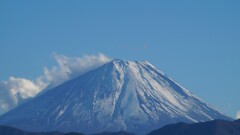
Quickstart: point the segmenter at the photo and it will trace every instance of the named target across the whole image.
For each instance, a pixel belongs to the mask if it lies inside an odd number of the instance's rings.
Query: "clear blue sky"
[[[0,0],[0,81],[5,80],[10,76],[23,77],[32,79],[42,74],[44,65],[49,67],[55,64],[51,54],[55,52],[69,56],[80,56],[86,54],[93,54],[101,52],[113,58],[133,60],[147,60],[161,70],[173,78],[193,93],[228,115],[235,117],[236,112],[240,110],[240,7],[240,0],[166,0],[136,1],[132,0],[120,1],[101,0],[91,1],[73,0],[69,1],[55,0],[23,0],[19,1],[5,0]]]

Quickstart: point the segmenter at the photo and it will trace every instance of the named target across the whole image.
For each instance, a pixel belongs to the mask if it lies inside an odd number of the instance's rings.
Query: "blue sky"
[[[11,76],[21,77],[33,79],[42,74],[44,66],[50,67],[56,64],[52,56],[53,52],[70,56],[81,56],[87,54],[95,54],[100,52],[112,58],[118,58],[126,60],[147,60],[161,70],[170,76],[193,93],[223,112],[234,117],[237,111],[240,111],[240,43],[240,0],[203,0],[199,1],[187,0],[177,1],[179,0],[125,1],[85,1],[73,0],[69,1],[53,0],[49,1],[47,0],[35,1],[27,0],[20,1],[0,0],[0,81],[6,80]]]

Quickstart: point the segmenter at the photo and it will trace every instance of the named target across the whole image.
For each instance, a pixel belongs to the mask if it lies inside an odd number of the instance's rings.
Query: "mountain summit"
[[[7,125],[30,131],[51,131],[55,130],[67,132],[71,132],[96,133],[106,131],[126,131],[138,134],[144,134],[152,130],[168,124],[179,122],[193,122],[206,121],[216,119],[231,119],[210,107],[200,99],[193,95],[191,93],[146,61],[142,62],[124,61],[116,59],[96,69],[58,86],[16,108],[0,117],[0,124]]]

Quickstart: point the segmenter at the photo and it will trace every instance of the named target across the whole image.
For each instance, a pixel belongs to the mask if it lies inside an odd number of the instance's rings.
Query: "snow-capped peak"
[[[0,119],[0,124],[8,125],[32,131],[50,131],[54,130],[67,131],[76,131],[86,133],[94,133],[106,131],[116,131],[123,130],[140,134],[144,134],[156,128],[169,124],[179,122],[190,122],[205,121],[215,119],[230,119],[212,108],[201,100],[193,95],[187,90],[168,77],[151,64],[146,61],[141,62],[135,61],[124,61],[119,59],[115,59],[110,62],[96,69],[63,84],[33,99],[4,115]]]

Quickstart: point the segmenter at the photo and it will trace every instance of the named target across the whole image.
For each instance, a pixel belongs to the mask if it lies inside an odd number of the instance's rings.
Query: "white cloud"
[[[35,79],[36,80],[31,80],[23,78],[11,77],[7,80],[2,82],[0,82],[0,114],[1,114],[15,107],[24,101],[32,97],[33,97],[43,90],[47,88],[51,88],[60,84],[68,80],[83,74],[100,66],[110,61],[111,59],[106,56],[105,55],[100,53],[96,55],[85,55],[81,57],[68,57],[66,56],[53,53],[53,55],[57,63],[57,65],[53,67],[49,68],[44,67],[44,73],[40,76]]]
[[[41,87],[41,85],[37,85],[37,83],[33,82],[33,81],[22,78],[20,78],[10,77],[9,79],[0,83],[0,113],[3,112],[5,112],[11,109],[23,101],[29,98],[34,96],[41,91],[44,87]]]
[[[58,65],[50,69],[46,68],[44,68],[44,75],[45,79],[52,83],[50,84],[54,86],[55,86],[62,83],[63,82],[85,73],[98,67],[110,61],[110,58],[109,58],[103,54],[99,53],[98,55],[85,55],[82,57],[69,57],[62,55],[58,55],[60,54],[53,53],[53,55]]]
[[[238,111],[236,115],[236,118],[239,119],[240,119],[240,111]]]

